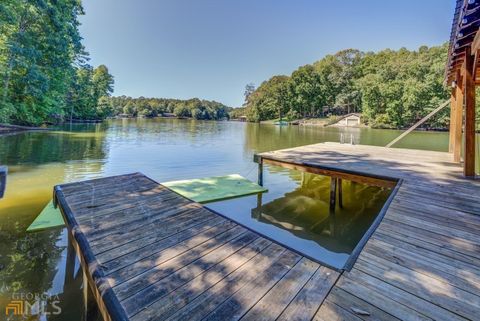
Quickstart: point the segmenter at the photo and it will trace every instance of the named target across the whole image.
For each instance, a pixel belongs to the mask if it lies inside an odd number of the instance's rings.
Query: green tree
[[[290,106],[289,94],[290,88],[290,78],[287,76],[275,76],[270,79],[262,83],[258,89],[249,96],[249,99],[247,113],[249,120],[254,121],[258,121],[267,119],[280,118],[284,117],[289,110]]]
[[[28,1],[22,0],[7,0],[0,3],[0,29],[1,33],[0,72],[2,76],[1,103],[3,121],[27,124],[38,124],[52,117],[57,117],[64,114],[66,106],[67,93],[74,70],[73,63],[81,57],[83,52],[78,31],[77,15],[84,13],[79,1],[71,0],[59,1],[47,0]]]
[[[112,79],[104,78],[106,68],[98,68],[98,74],[94,73],[91,77],[98,76],[92,84],[98,85],[98,90],[83,88],[88,84],[84,74],[91,72],[86,64],[87,55],[82,45],[78,27],[78,16],[84,13],[80,0],[3,0],[0,5],[0,121],[31,125],[35,125],[50,121],[56,121],[75,115],[91,114],[85,106],[95,109],[99,98],[105,93],[111,93]],[[90,97],[80,97],[80,94],[93,96],[89,103]]]
[[[416,52],[403,48],[397,51],[388,49],[375,53],[366,53],[353,49],[343,50],[333,55],[329,55],[311,65],[305,65],[294,71],[290,77],[276,76],[265,82],[250,95],[246,106],[249,119],[255,121],[278,118],[279,115],[285,114],[290,118],[324,116],[331,111],[340,114],[352,112],[363,112],[363,117],[371,126],[378,127],[401,128],[410,125],[423,117],[439,105],[449,95],[443,84],[444,68],[447,55],[448,43],[441,46],[431,47],[422,46]],[[448,127],[448,111],[445,110],[428,122],[426,126],[441,127]],[[279,79],[283,79],[281,85],[279,85]]]
[[[255,91],[255,85],[252,83],[250,83],[245,86],[244,97],[244,102],[243,106],[249,105],[248,104],[250,95]]]
[[[93,92],[94,98],[97,102],[102,96],[110,96],[113,91],[114,80],[112,75],[109,73],[108,69],[105,65],[101,65],[94,69],[92,77]]]
[[[229,112],[233,109],[218,102],[205,100],[201,100],[196,98],[185,100],[158,98],[144,98],[146,97],[133,98],[125,96],[117,97],[103,97],[110,102],[112,109],[111,115],[128,114],[132,116],[154,117],[163,115],[165,113],[173,113],[177,116],[182,117],[191,117],[196,119],[209,120],[220,120],[229,118]]]
[[[293,72],[291,78],[291,87],[293,94],[293,109],[304,117],[310,116],[311,117],[318,116],[322,106],[324,106],[326,102],[326,97],[321,85],[319,76],[312,65],[305,65]]]

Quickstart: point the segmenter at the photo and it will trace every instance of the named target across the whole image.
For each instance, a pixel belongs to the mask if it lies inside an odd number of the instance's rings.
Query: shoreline
[[[401,128],[389,128],[373,127],[363,124],[356,126],[347,126],[341,125],[337,123],[329,124],[329,119],[324,119],[318,118],[316,119],[312,119],[310,120],[306,119],[287,121],[288,122],[287,126],[298,126],[315,127],[326,128],[330,127],[339,128],[347,128],[370,129],[374,129],[404,131],[409,129],[409,127]],[[445,132],[449,131],[449,128],[418,128],[414,131],[435,132]],[[276,120],[267,120],[258,122],[261,124],[275,125]],[[477,129],[476,133],[480,132]]]
[[[6,124],[0,123],[0,135],[16,133],[30,131],[47,131],[51,130],[49,128],[37,127],[24,126],[18,125]]]

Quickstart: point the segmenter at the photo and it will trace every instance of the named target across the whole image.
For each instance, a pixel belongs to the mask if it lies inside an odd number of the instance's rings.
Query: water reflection
[[[385,146],[403,132],[396,130],[384,130],[365,128],[355,128],[304,126],[282,126],[251,124],[246,124],[245,137],[245,152],[251,151],[260,152],[305,145],[323,142],[341,142],[343,136],[344,143],[354,142],[354,144]],[[395,147],[444,151],[448,151],[448,133],[442,132],[413,132],[395,145]]]
[[[67,234],[65,229],[55,229],[33,233],[26,233],[26,229],[51,198],[53,185],[83,178],[101,173],[108,151],[105,141],[105,134],[108,126],[96,126],[75,126],[74,131],[42,132],[32,132],[0,137],[0,163],[9,165],[9,173],[5,198],[0,201],[0,312],[4,315],[6,305],[14,298],[28,295],[30,304],[37,302],[31,296],[43,297],[46,311],[53,313],[52,299],[46,299],[46,297],[58,296],[62,315],[32,316],[28,320],[78,320],[83,312],[81,297],[81,280],[73,279],[65,281]],[[12,321],[20,318],[11,316]]]
[[[342,206],[337,203],[334,212],[330,210],[330,177],[292,171],[287,171],[279,167],[268,166],[265,184],[269,191],[260,195],[210,204],[207,206],[289,247],[336,268],[342,268],[355,247],[372,223],[390,194],[391,190],[347,181],[342,181],[343,199]],[[293,182],[294,186],[290,186],[289,182]]]
[[[0,136],[0,148],[1,162],[10,166],[22,164],[38,165],[53,162],[64,162],[77,160],[100,159],[104,159],[107,154],[105,143],[105,134],[106,126],[102,126],[98,125],[87,130],[88,127],[78,126],[78,131],[72,132],[31,132],[7,136]]]

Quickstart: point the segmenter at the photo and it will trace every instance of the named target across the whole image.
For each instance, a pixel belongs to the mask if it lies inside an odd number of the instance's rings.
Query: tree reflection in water
[[[66,228],[56,228],[34,233],[26,233],[26,229],[51,198],[53,185],[75,179],[77,174],[84,171],[101,172],[103,162],[94,161],[106,158],[105,133],[105,125],[96,125],[77,127],[75,132],[54,132],[44,133],[32,132],[0,137],[0,163],[9,165],[9,174],[5,198],[0,201],[0,313],[4,315],[6,306],[13,298],[21,295],[58,296],[59,301],[58,305],[62,310],[61,315],[24,316],[29,320],[54,320],[69,321],[80,320],[83,313],[82,289],[82,273],[78,273],[78,262],[75,268],[76,273],[74,278],[65,277],[68,238]],[[47,302],[46,311],[51,313],[55,311],[51,306],[51,302]],[[9,316],[15,320],[19,320],[19,316]]]

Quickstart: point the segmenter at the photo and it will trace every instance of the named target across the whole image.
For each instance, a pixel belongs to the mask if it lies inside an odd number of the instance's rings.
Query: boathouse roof
[[[460,69],[465,59],[465,53],[467,48],[471,48],[472,52],[480,47],[480,37],[476,36],[480,26],[480,0],[457,0],[455,10],[451,31],[447,65],[446,68],[446,81],[449,82],[453,80],[455,75]],[[476,82],[478,83],[480,79],[476,78]]]

